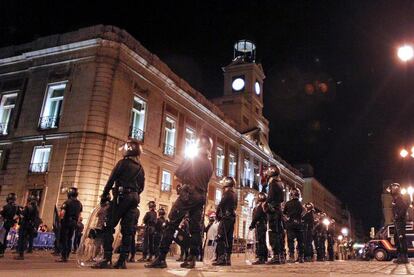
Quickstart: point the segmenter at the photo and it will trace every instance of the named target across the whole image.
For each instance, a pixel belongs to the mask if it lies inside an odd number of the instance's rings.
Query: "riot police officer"
[[[126,268],[126,260],[129,254],[133,231],[134,219],[138,205],[140,201],[139,195],[144,189],[145,176],[143,167],[138,159],[141,153],[141,147],[138,141],[134,139],[130,139],[122,147],[124,158],[119,161],[113,170],[101,197],[102,200],[106,199],[112,189],[113,198],[108,213],[106,225],[104,228],[104,259],[100,262],[94,265],[93,268],[111,268],[112,264],[112,246],[114,238],[113,236],[116,225],[121,221],[121,227],[122,241],[120,249],[120,256],[113,268]]]
[[[15,257],[16,260],[24,260],[24,251],[26,247],[29,237],[32,236],[35,231],[35,226],[39,219],[39,213],[37,205],[38,198],[34,195],[30,195],[28,198],[27,205],[22,209],[18,209],[19,223],[19,230],[18,232],[19,236],[17,253],[18,251],[18,256]]]
[[[266,263],[268,264],[281,264],[285,263],[283,238],[284,234],[283,224],[282,219],[282,210],[281,205],[284,200],[284,183],[282,182],[280,174],[281,174],[279,167],[275,165],[271,165],[266,172],[267,177],[268,195],[266,202],[263,203],[264,210],[267,214],[267,217],[269,229],[269,241],[273,251],[273,256],[271,260]]]
[[[268,251],[266,243],[267,221],[267,217],[263,209],[262,204],[266,201],[267,195],[263,192],[258,193],[257,205],[253,211],[252,221],[249,227],[249,231],[255,229],[256,241],[256,254],[257,260],[252,263],[253,265],[266,264],[268,256]]]
[[[154,242],[154,253],[155,257],[158,257],[159,255],[159,248],[162,236],[166,227],[167,223],[167,221],[165,217],[166,213],[164,208],[159,208],[158,213],[158,217],[155,225]]]
[[[154,239],[155,227],[157,219],[157,214],[155,210],[156,208],[156,203],[153,201],[149,201],[148,205],[149,209],[146,213],[143,219],[143,223],[145,224],[144,235],[143,250],[143,254],[142,258],[138,260],[140,262],[151,261],[154,254]]]
[[[321,261],[321,262],[325,261],[326,255],[325,245],[326,241],[326,227],[323,222],[326,218],[326,214],[322,212],[319,212],[317,216],[316,224],[314,228],[315,230],[315,238],[317,254],[317,261]]]
[[[327,240],[327,246],[328,260],[330,261],[334,261],[334,252],[335,236],[336,232],[335,231],[336,226],[335,221],[336,220],[332,219],[331,218],[329,226],[327,228],[327,236],[326,234]]]
[[[314,216],[314,206],[312,202],[309,202],[305,204],[305,214],[303,215],[304,233],[304,258],[305,262],[311,262],[313,259],[313,251],[314,253],[312,242],[313,242],[313,238]]]
[[[304,261],[303,229],[302,215],[304,211],[304,209],[300,200],[300,192],[298,188],[293,188],[290,192],[291,199],[285,204],[284,211],[285,216],[286,214],[287,220],[286,224],[287,230],[288,243],[289,253],[289,258],[288,262],[292,263],[295,262],[294,253],[295,255],[295,240],[296,238],[298,253],[298,259],[299,263],[303,263]]]
[[[221,181],[223,188],[223,194],[219,204],[217,208],[216,215],[219,221],[220,221],[218,229],[217,242],[217,261],[212,264],[215,266],[222,265],[227,266],[231,265],[231,258],[233,242],[233,234],[236,215],[235,211],[237,207],[237,196],[234,190],[236,183],[235,179],[232,177],[224,177]]]
[[[72,239],[78,223],[79,222],[79,218],[83,208],[81,202],[77,199],[78,195],[78,190],[76,187],[72,187],[67,190],[67,200],[62,204],[60,216],[61,220],[60,240],[61,250],[61,258],[55,261],[60,262],[67,262],[71,251],[72,243]]]
[[[18,207],[16,203],[17,198],[15,193],[9,193],[6,199],[7,203],[2,209],[0,213],[2,217],[4,222],[3,226],[5,229],[5,233],[3,241],[0,241],[0,258],[4,256],[4,253],[7,247],[7,236],[9,232],[11,227],[13,227],[16,222],[16,216],[18,211]]]
[[[212,139],[203,134],[198,141],[198,153],[195,157],[186,159],[179,167],[175,174],[177,179],[181,181],[183,185],[169,215],[169,221],[160,245],[160,256],[151,263],[146,265],[147,268],[164,268],[167,266],[165,259],[170,247],[175,231],[186,214],[189,213],[190,221],[190,232],[191,236],[190,251],[190,258],[180,265],[184,268],[195,268],[196,256],[199,256],[199,247],[201,240],[201,226],[203,218],[203,208],[205,204],[209,181],[213,171],[210,159],[210,155],[212,147]]]
[[[404,264],[409,263],[408,256],[408,248],[406,236],[406,216],[407,210],[409,206],[409,202],[402,197],[400,186],[398,183],[392,183],[388,189],[391,194],[392,198],[392,209],[395,229],[394,236],[394,240],[396,245],[397,251],[397,259],[393,262],[399,264]]]

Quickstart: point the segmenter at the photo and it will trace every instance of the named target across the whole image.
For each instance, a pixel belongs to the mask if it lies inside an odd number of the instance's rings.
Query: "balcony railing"
[[[164,152],[163,150],[164,155],[171,156],[171,157],[174,156],[175,152],[175,147],[171,145],[168,144],[164,144]]]
[[[163,192],[167,192],[171,191],[171,184],[169,183],[162,182],[161,185],[161,191]]]
[[[130,134],[131,138],[133,138],[141,142],[143,142],[144,138],[144,134],[145,134],[143,130],[140,129],[135,127],[131,127],[131,131]]]
[[[8,128],[9,122],[3,122],[1,123],[0,124],[0,135],[7,135],[8,133]]]
[[[41,117],[40,120],[39,124],[39,128],[43,130],[44,129],[46,129],[57,128],[59,124],[59,118],[61,117],[47,116],[45,117]]]
[[[32,173],[43,173],[48,171],[48,163],[31,163],[29,168],[29,172]]]
[[[219,168],[216,168],[216,176],[219,177],[223,177],[223,169]]]

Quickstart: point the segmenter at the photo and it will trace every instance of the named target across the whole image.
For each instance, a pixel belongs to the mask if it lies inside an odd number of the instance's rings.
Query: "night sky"
[[[331,1],[153,1],[113,1],[112,5],[99,1],[4,1],[0,2],[0,46],[29,42],[37,37],[70,31],[96,24],[110,24],[125,29],[151,51],[156,54],[176,72],[209,98],[220,96],[223,90],[222,67],[230,63],[233,56],[232,45],[236,40],[246,38],[257,43],[257,61],[262,64],[267,77],[264,84],[265,113],[271,124],[270,144],[273,150],[292,164],[308,162],[314,166],[316,177],[342,200],[363,222],[365,228],[380,225],[382,215],[380,198],[383,180],[392,179],[405,183],[414,168],[414,162],[402,162],[398,157],[398,148],[414,142],[414,94],[414,65],[404,65],[395,58],[396,46],[403,42],[414,42],[414,1],[385,0]],[[328,93],[306,95],[304,88],[305,83],[323,80],[329,84]]]

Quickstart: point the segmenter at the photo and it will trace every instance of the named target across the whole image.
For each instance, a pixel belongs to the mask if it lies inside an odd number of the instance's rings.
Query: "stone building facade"
[[[0,163],[0,204],[4,204],[6,195],[11,192],[17,193],[19,204],[23,204],[30,193],[40,196],[40,213],[45,223],[51,225],[55,205],[60,205],[66,196],[65,189],[71,186],[79,187],[79,197],[84,206],[83,218],[87,218],[99,201],[99,196],[115,163],[122,157],[118,148],[130,135],[143,142],[143,153],[141,159],[146,175],[145,189],[141,197],[141,211],[145,211],[147,201],[154,200],[168,211],[176,197],[173,173],[185,156],[188,148],[199,134],[205,133],[213,137],[214,145],[212,156],[215,173],[209,185],[207,211],[215,209],[215,204],[221,197],[220,179],[226,175],[233,175],[238,181],[239,204],[236,236],[245,237],[255,196],[262,187],[261,176],[264,168],[270,164],[276,164],[281,167],[284,181],[290,186],[296,186],[302,189],[304,181],[300,173],[272,152],[268,145],[268,121],[262,116],[263,100],[246,87],[243,93],[226,94],[221,98],[210,101],[175,74],[155,55],[151,53],[125,31],[113,26],[98,25],[72,32],[40,38],[32,42],[0,49]],[[235,71],[238,75],[254,76],[262,89],[264,75],[260,65],[250,62],[229,65],[225,74],[225,91],[230,81],[228,72]],[[240,121],[219,109],[232,104],[234,109],[250,109]]]

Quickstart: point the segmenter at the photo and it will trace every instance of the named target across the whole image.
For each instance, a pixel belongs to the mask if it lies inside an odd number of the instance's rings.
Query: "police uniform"
[[[22,209],[18,211],[19,219],[20,217],[19,224],[19,228],[18,233],[19,237],[18,242],[17,251],[19,255],[15,258],[23,261],[24,257],[24,251],[26,247],[29,237],[32,236],[35,231],[35,227],[39,219],[39,213],[36,201],[32,198],[29,198],[29,203]]]
[[[135,211],[133,226],[133,231],[131,245],[129,262],[135,262],[136,248],[136,236],[138,228],[138,222],[140,213],[138,207]]]
[[[327,232],[326,227],[322,222],[324,217],[320,217],[317,222],[315,229],[316,246],[317,254],[317,261],[325,261],[326,255],[325,245]]]
[[[4,240],[0,242],[0,257],[4,256],[5,249],[7,248],[7,236],[11,228],[12,227],[13,227],[16,222],[15,218],[18,212],[18,207],[15,203],[15,195],[13,194],[12,196],[8,197],[8,203],[4,206],[3,207],[0,213],[3,219],[4,223],[3,228],[4,226],[5,232]],[[9,198],[13,196],[13,199]]]
[[[313,208],[312,210],[308,210],[303,217],[304,229],[304,255],[305,261],[309,261],[308,262],[313,260],[313,243],[312,245],[313,240],[313,236],[314,218],[314,213]]]
[[[165,261],[166,256],[169,251],[174,234],[185,215],[189,213],[189,229],[191,237],[189,261],[184,262],[180,267],[189,268],[194,268],[196,259],[200,255],[199,247],[201,240],[201,228],[203,212],[203,207],[206,201],[206,196],[208,189],[208,184],[212,175],[213,170],[209,155],[212,145],[212,140],[205,136],[200,138],[201,146],[201,150],[198,155],[191,159],[184,160],[175,173],[176,177],[182,181],[183,185],[175,202],[169,214],[169,221],[160,244],[160,254],[158,258],[151,263],[146,265],[147,268],[165,268],[167,265]]]
[[[159,217],[158,217],[155,225],[154,242],[154,253],[155,257],[158,257],[159,255],[159,248],[161,240],[162,237],[167,224],[167,221],[165,217],[165,211],[162,213],[160,210],[159,212]]]
[[[397,251],[398,256],[396,262],[399,263],[406,263],[408,260],[408,248],[406,236],[406,216],[407,210],[409,206],[408,201],[403,198],[401,194],[393,197],[392,208],[393,215],[395,228],[394,236],[394,240],[396,245]]]
[[[331,223],[326,233],[327,241],[327,252],[329,261],[334,261],[334,253],[335,235],[335,226],[334,221],[331,221]]]
[[[109,208],[106,224],[104,228],[104,257],[103,261],[94,265],[93,268],[106,268],[111,267],[113,250],[112,246],[114,238],[115,227],[121,222],[121,229],[122,239],[119,258],[117,262],[114,266],[116,268],[127,268],[125,263],[130,251],[134,227],[134,220],[136,216],[136,210],[140,201],[139,195],[144,189],[145,176],[143,167],[138,160],[134,158],[129,158],[134,155],[127,153],[125,157],[119,161],[113,170],[101,197],[106,198],[112,189],[113,199]],[[140,151],[137,151],[134,156],[139,156]],[[138,142],[135,147],[139,147]]]
[[[175,261],[186,261],[188,257],[189,253],[190,236],[189,229],[189,221],[188,217],[185,217],[180,224],[180,225],[176,233],[174,240],[180,247],[180,257]]]
[[[282,218],[282,210],[281,205],[284,200],[284,185],[280,178],[281,177],[270,177],[268,181],[268,186],[269,190],[268,197],[266,201],[266,210],[269,229],[269,241],[273,251],[273,258],[267,263],[272,264],[284,263],[284,232]]]
[[[251,224],[248,229],[252,230],[255,229],[256,241],[256,254],[257,260],[252,264],[262,264],[266,263],[268,256],[268,251],[266,243],[267,222],[267,218],[266,214],[263,209],[261,201],[253,210],[253,216]]]
[[[143,251],[143,255],[142,259],[139,260],[142,261],[151,261],[155,251],[154,246],[154,240],[155,226],[157,219],[157,214],[155,210],[151,210],[147,212],[146,213],[143,219],[143,223],[145,224],[144,234]]]
[[[78,223],[80,215],[82,211],[82,205],[80,201],[76,197],[77,193],[76,191],[76,196],[71,196],[70,197],[68,193],[68,199],[62,205],[61,210],[65,212],[61,221],[60,239],[61,251],[61,258],[60,262],[67,262],[70,254],[73,240],[72,239]]]
[[[220,221],[218,229],[217,242],[217,262],[213,263],[213,265],[231,265],[231,258],[233,242],[233,237],[234,227],[236,215],[235,211],[237,207],[237,196],[235,192],[232,187],[225,187],[221,200],[217,208],[216,215],[218,220]]]
[[[296,238],[298,253],[298,261],[302,264],[304,261],[303,256],[304,254],[303,235],[303,225],[302,220],[303,206],[298,198],[293,198],[286,203],[284,209],[284,213],[288,219],[286,225],[287,229],[287,233],[289,253],[289,262],[295,262],[294,256],[295,252],[295,240]]]

